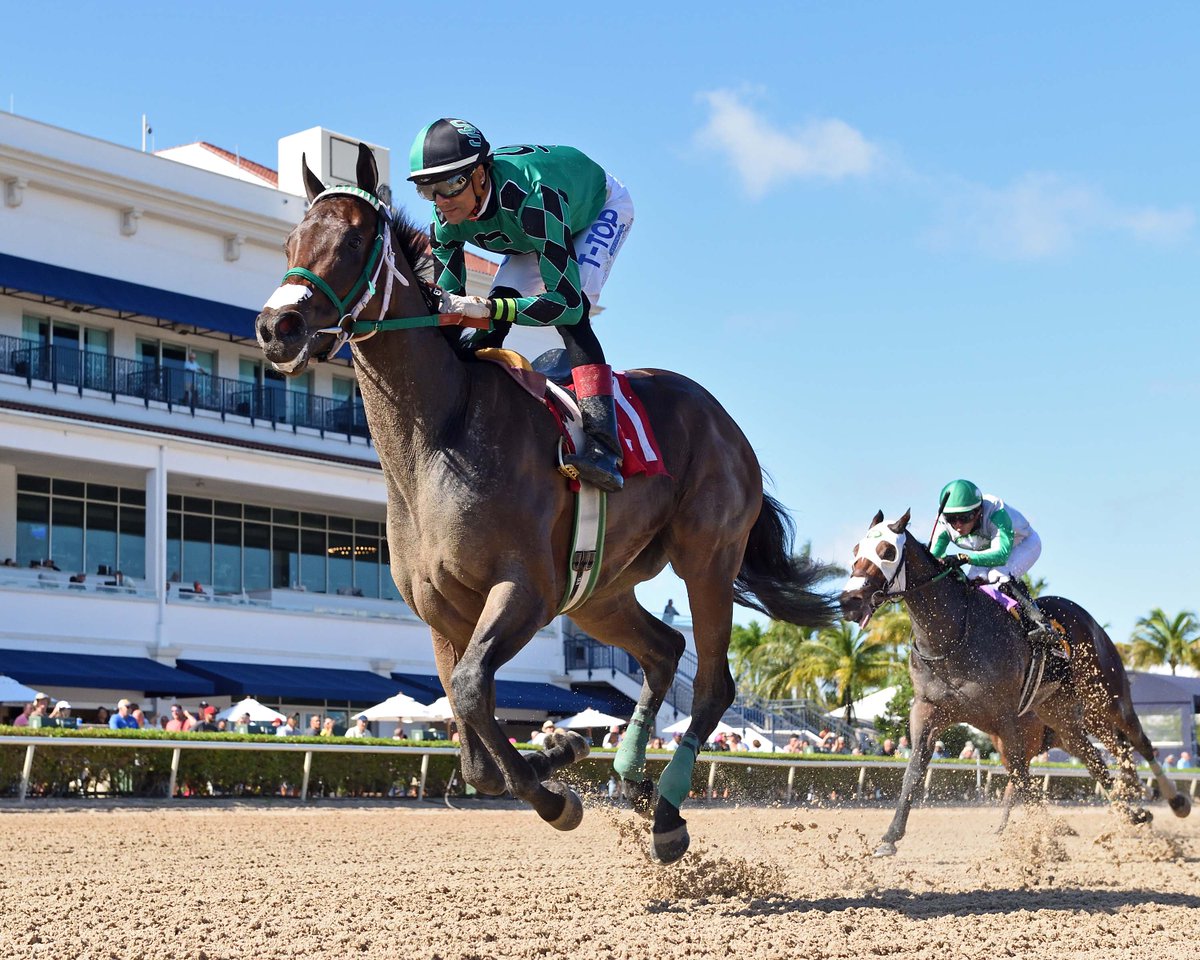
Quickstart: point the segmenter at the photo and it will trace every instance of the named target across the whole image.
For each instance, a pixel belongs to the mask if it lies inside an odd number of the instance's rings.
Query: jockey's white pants
[[[984,577],[993,583],[1018,578],[1028,572],[1040,556],[1042,544],[1037,533],[1032,530],[1027,537],[1013,546],[1008,560],[1004,565],[997,567],[988,567],[970,566],[967,571],[967,576],[972,578]]]
[[[610,174],[607,178],[607,198],[604,206],[591,226],[573,236],[573,244],[579,267],[580,287],[592,305],[597,306],[602,288],[606,282],[616,257],[631,229],[634,221],[634,210],[631,198],[625,186]],[[507,255],[498,268],[492,287],[514,288],[521,296],[534,296],[545,292],[545,285],[540,272],[536,253]]]

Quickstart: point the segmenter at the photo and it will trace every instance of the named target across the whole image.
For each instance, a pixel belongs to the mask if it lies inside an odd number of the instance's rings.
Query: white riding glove
[[[465,296],[443,292],[439,309],[442,314],[456,314],[475,319],[486,319],[492,316],[492,305],[488,299],[477,296]]]

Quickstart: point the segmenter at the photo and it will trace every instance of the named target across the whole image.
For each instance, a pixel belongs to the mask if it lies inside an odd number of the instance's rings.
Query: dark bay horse
[[[904,598],[914,625],[909,664],[915,694],[909,720],[912,749],[895,815],[875,855],[892,855],[904,834],[914,792],[923,779],[937,738],[949,725],[966,722],[996,738],[1009,776],[1000,830],[1005,826],[1015,795],[1035,799],[1028,768],[1032,757],[1042,750],[1045,728],[1051,729],[1066,750],[1078,757],[1131,821],[1149,820],[1149,812],[1135,806],[1142,793],[1132,754],[1134,749],[1148,761],[1162,793],[1177,817],[1188,816],[1190,803],[1163,771],[1133,709],[1128,679],[1116,648],[1101,626],[1080,606],[1060,597],[1040,597],[1037,604],[1065,631],[1073,654],[1067,680],[1044,688],[1025,717],[1017,717],[1017,708],[1032,652],[1019,623],[1000,606],[934,557],[920,540],[907,532],[909,513],[889,525],[880,511],[855,549],[851,577],[840,598],[844,616],[866,626],[875,610],[890,599]],[[1116,783],[1088,734],[1099,740],[1118,760],[1120,783]]]
[[[438,329],[433,315],[428,326],[362,338],[351,345],[366,414],[385,477],[391,573],[404,600],[430,626],[438,671],[460,727],[463,777],[484,795],[511,791],[557,829],[573,829],[583,817],[580,800],[550,773],[588,754],[588,744],[575,732],[552,738],[543,750],[523,756],[509,742],[495,718],[495,673],[556,615],[566,582],[574,497],[555,468],[556,426],[548,412],[494,364],[475,360],[462,351],[459,328]],[[708,391],[679,374],[650,369],[629,371],[631,381],[655,428],[669,476],[634,477],[607,503],[608,531],[601,578],[591,598],[571,615],[585,631],[634,655],[646,674],[641,695],[614,764],[644,816],[653,811],[652,855],[668,863],[684,855],[690,839],[680,809],[690,787],[695,757],[736,694],[727,657],[735,598],[780,620],[811,627],[828,623],[836,613],[836,601],[815,589],[826,568],[791,557],[791,521],[763,490],[760,464],[740,429]],[[289,272],[256,321],[256,334],[268,362],[291,375],[337,351],[348,332],[381,318],[419,318],[433,313],[421,274],[428,235],[397,217],[375,197],[378,175],[371,151],[360,145],[356,187],[325,189],[304,163],[303,170],[311,207],[285,243]],[[644,768],[647,741],[685,645],[682,635],[640,606],[634,586],[658,574],[669,563],[686,583],[698,660],[690,729],[654,788]]]

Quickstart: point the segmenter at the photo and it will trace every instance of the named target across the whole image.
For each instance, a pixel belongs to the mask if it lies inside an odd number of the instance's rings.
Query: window
[[[84,348],[90,351],[102,350],[102,356],[107,354],[108,332],[103,330],[89,331],[78,324],[47,317],[24,315],[22,319],[22,334],[24,339],[36,344],[38,349],[31,355],[33,376],[68,385],[91,385],[83,379],[86,368],[82,361]],[[103,362],[99,365],[102,371],[106,367]]]
[[[17,562],[23,566],[51,558],[61,570],[74,574],[96,574],[102,568],[134,577],[145,577],[145,493],[105,484],[83,484],[79,481],[17,474]]]

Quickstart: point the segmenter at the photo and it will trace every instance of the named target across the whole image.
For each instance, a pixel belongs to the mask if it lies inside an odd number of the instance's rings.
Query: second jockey
[[[944,486],[939,499],[944,503],[936,525],[932,553],[939,558],[944,557],[953,546],[957,561],[968,567],[967,576],[986,578],[1019,603],[1022,614],[1031,628],[1028,632],[1029,640],[1047,645],[1054,641],[1054,631],[1022,583],[1021,577],[1031,569],[1041,553],[1041,539],[1021,513],[995,496],[984,494],[969,480],[957,479]]]
[[[410,151],[410,177],[421,196],[435,203],[430,245],[437,262],[435,281],[444,292],[441,311],[492,321],[493,331],[475,342],[479,346],[500,346],[512,324],[557,327],[563,340],[583,418],[584,449],[563,459],[584,480],[610,493],[622,489],[622,452],[618,438],[612,373],[590,324],[590,315],[634,218],[633,204],[625,187],[581,151],[567,146],[515,145],[493,149],[478,128],[460,119],[442,118],[421,129]],[[464,244],[504,254],[488,298],[467,296]]]

